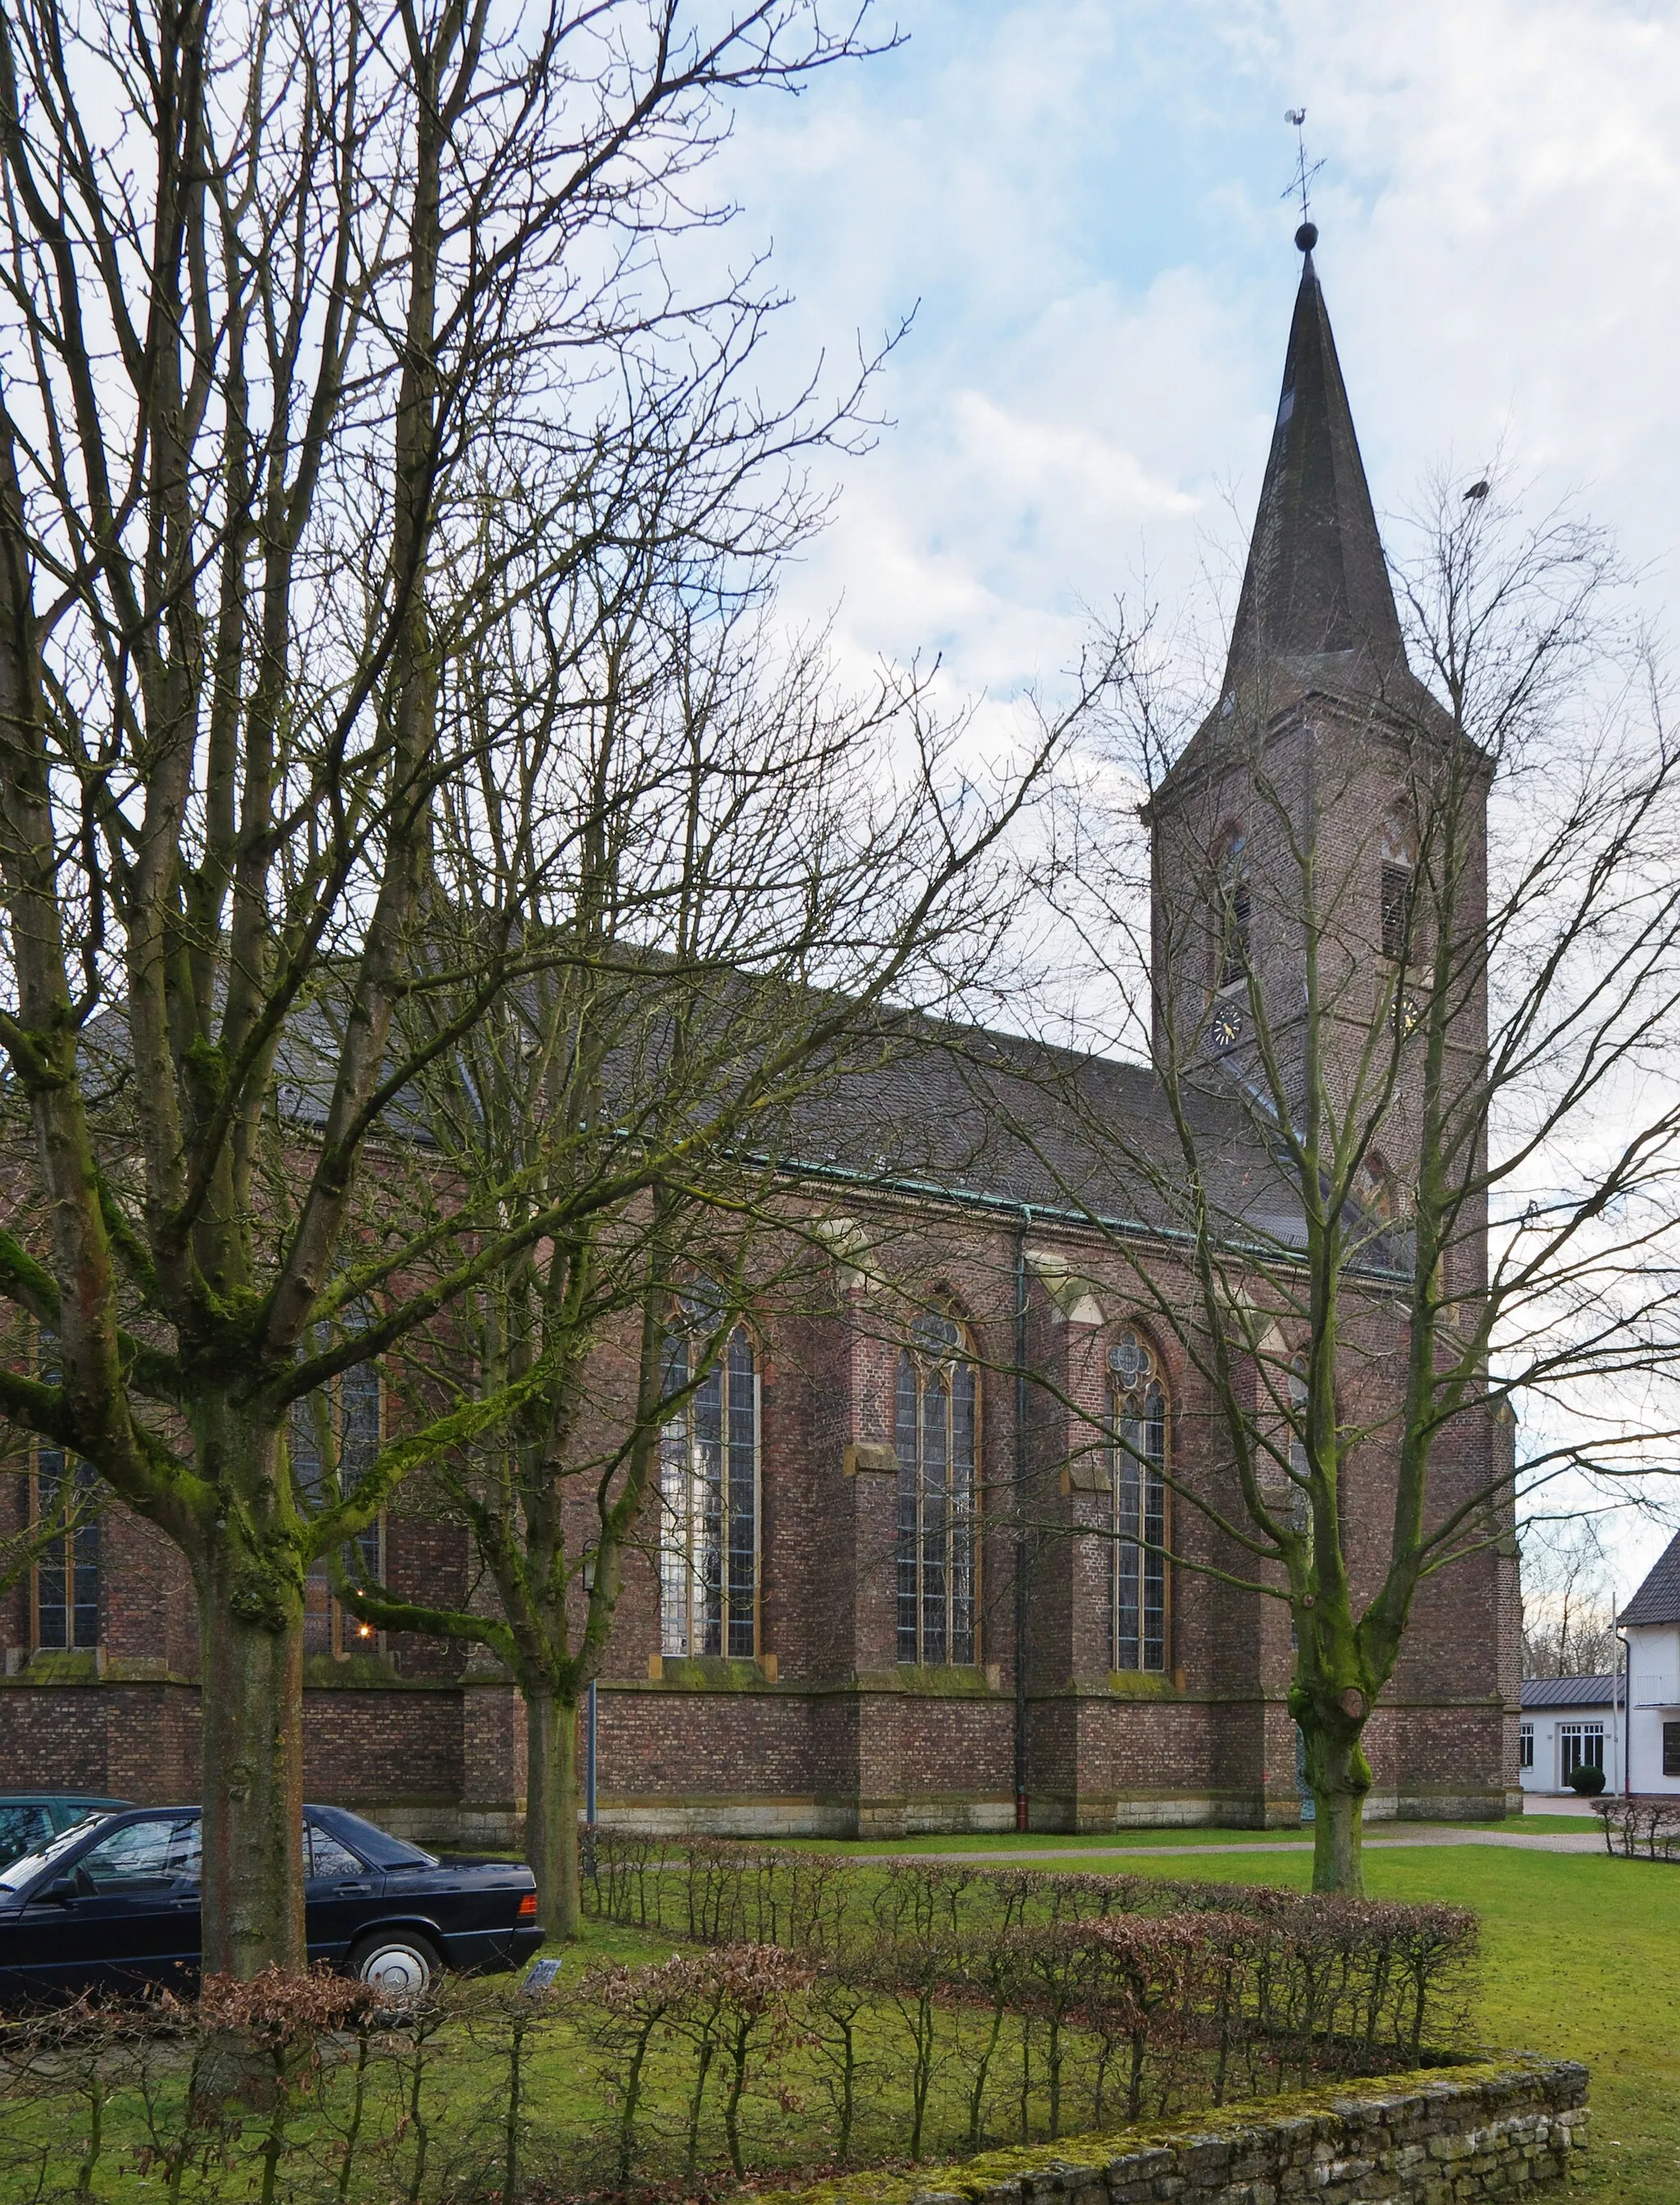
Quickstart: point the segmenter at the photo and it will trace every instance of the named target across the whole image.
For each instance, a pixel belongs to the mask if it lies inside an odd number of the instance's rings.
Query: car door
[[[71,1864],[46,1877],[29,1895],[23,1918],[23,1957],[31,1976],[43,1988],[74,1990],[98,1983],[128,1988],[168,1980],[198,1964],[199,1937],[199,1830],[198,1816],[185,1817],[177,1811],[136,1817],[104,1834]],[[48,1897],[53,1886],[66,1878],[74,1882],[74,1895]]]
[[[379,1870],[371,1868],[335,1835],[311,1819],[304,1826],[306,1887],[306,1935],[309,1958],[335,1964],[341,1961],[359,1931],[375,1913],[383,1880]]]

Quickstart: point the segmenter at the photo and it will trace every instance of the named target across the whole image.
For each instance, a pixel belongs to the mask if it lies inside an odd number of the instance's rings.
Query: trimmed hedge
[[[711,1844],[669,1850],[603,1839],[597,1904],[689,1941],[667,1960],[639,1967],[600,1964],[535,1996],[507,1982],[446,1982],[413,2006],[382,2008],[366,1988],[328,1976],[205,1984],[196,2003],[168,1999],[0,2023],[0,2196],[63,2201],[127,2196],[137,2172],[177,2205],[533,2205],[554,2198],[672,2189],[680,2196],[760,2177],[913,2161],[1186,2113],[1316,2083],[1395,2072],[1462,2039],[1474,1978],[1476,1922],[1461,1909],[1309,1899],[1288,1892],[899,1861],[876,1869],[822,1856]]]
[[[1312,1897],[1285,1890],[1121,1875],[1007,1869],[908,1858],[866,1866],[831,1856],[721,1840],[671,1841],[635,1834],[601,1834],[587,1904],[619,1925],[671,1932],[699,1944],[777,1944],[823,1969],[886,1985],[908,1963],[930,1971],[953,1996],[989,1985],[1005,1955],[1016,1954],[1010,1998],[1023,2006],[1061,1995],[1048,1988],[1056,1967],[1072,1969],[1083,1985],[1073,2003],[1108,2000],[1100,1952],[1172,1948],[1196,1990],[1189,1994],[1221,2031],[1270,2043],[1285,2065],[1312,2042],[1362,2048],[1363,2057],[1417,2059],[1426,2044],[1446,2045],[1460,2036],[1474,1981],[1479,1925],[1463,1908]],[[1125,1923],[1104,1944],[1089,1926]],[[1171,1922],[1171,1931],[1144,1930],[1141,1924]]]
[[[1680,1794],[1614,1796],[1593,1801],[1591,1811],[1602,1819],[1607,1851],[1630,1858],[1641,1857],[1654,1860],[1672,1860],[1680,1857]]]

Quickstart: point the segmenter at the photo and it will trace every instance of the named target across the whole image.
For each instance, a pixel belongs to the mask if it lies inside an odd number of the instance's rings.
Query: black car
[[[68,1792],[0,1792],[0,1868],[27,1853],[40,1850],[55,1836],[86,1821],[91,1814],[123,1808],[131,1803],[119,1799]]]
[[[0,1998],[8,2003],[64,1997],[90,1987],[128,1989],[191,1976],[199,1959],[200,1809],[129,1809],[82,1823],[0,1870]],[[524,1863],[439,1858],[339,1808],[311,1805],[305,1810],[306,1930],[308,1955],[403,1998],[419,1992],[440,1968],[492,1971],[516,1967],[543,1942],[533,1875]]]

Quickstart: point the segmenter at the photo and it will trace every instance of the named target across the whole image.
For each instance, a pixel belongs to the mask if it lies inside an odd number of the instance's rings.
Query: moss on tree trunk
[[[1362,1896],[1362,1810],[1373,1776],[1361,1743],[1371,1703],[1362,1685],[1315,1680],[1315,1688],[1297,1684],[1291,1705],[1303,1733],[1306,1779],[1315,1803],[1313,1890],[1319,1893]]]
[[[249,1979],[270,1964],[301,1970],[305,1957],[301,1843],[303,1602],[297,1574],[264,1564],[244,1539],[214,1534],[211,1554],[199,1565],[204,1823],[202,1884],[205,1970]]]
[[[1314,1892],[1362,1896],[1362,1810],[1371,1781],[1369,1767],[1356,1739],[1350,1745],[1325,1740],[1318,1755],[1319,1772],[1315,1780],[1309,1774],[1315,1808],[1313,1882]],[[1312,1770],[1315,1756],[1309,1743],[1308,1752],[1309,1769]]]
[[[551,1935],[573,1941],[580,1933],[581,1920],[578,1838],[577,1708],[574,1701],[546,1686],[525,1689],[527,1729],[527,1818],[525,1853],[537,1881],[541,1918]]]

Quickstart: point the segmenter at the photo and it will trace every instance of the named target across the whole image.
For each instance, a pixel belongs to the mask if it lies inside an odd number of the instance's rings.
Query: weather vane
[[[1312,227],[1309,216],[1310,188],[1312,183],[1325,164],[1322,159],[1309,163],[1305,151],[1304,137],[1305,108],[1286,110],[1284,120],[1296,129],[1297,136],[1297,158],[1296,172],[1280,197],[1286,199],[1298,194],[1302,220],[1302,232]],[[1302,249],[1309,248],[1315,237]],[[1297,244],[1302,241],[1297,232]]]

